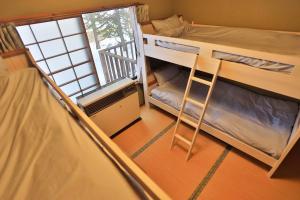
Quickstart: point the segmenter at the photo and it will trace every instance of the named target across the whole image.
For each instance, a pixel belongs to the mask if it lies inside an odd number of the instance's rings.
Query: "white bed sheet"
[[[257,94],[251,91],[218,80],[214,91],[204,118],[205,122],[237,138],[246,143],[271,155],[276,158],[280,156],[288,141],[298,112],[298,104],[294,102],[280,100]],[[182,100],[188,77],[187,73],[181,73],[180,75],[168,82],[167,82],[151,91],[152,97],[178,110]],[[198,84],[192,86],[191,93],[191,97],[197,100],[203,102],[207,91],[207,87]],[[200,111],[200,108],[188,102],[184,112],[198,119]]]
[[[275,62],[261,59],[254,58],[238,55],[222,52],[218,51],[214,51],[213,54],[213,58],[239,63],[246,64],[246,65],[262,69],[286,73],[291,73],[294,68],[294,66],[292,65]],[[191,46],[184,45],[158,40],[157,42],[156,40],[156,45],[166,48],[189,53],[198,54],[200,50],[200,48]]]
[[[279,54],[284,55],[292,55],[300,57],[300,35],[293,34],[287,33],[264,30],[246,28],[224,27],[191,27],[190,30],[186,31],[182,33],[181,38],[197,41],[223,45],[246,49],[255,50],[259,51]]]
[[[33,68],[29,68],[10,73],[8,72],[0,73],[0,104],[1,108],[0,113],[0,199],[3,200],[31,199],[29,200],[76,199],[86,199],[90,200],[107,199],[143,199],[142,191],[132,183],[129,180],[125,175],[97,145],[93,141],[79,124],[53,97],[43,82],[37,70]]]
[[[220,27],[193,27],[191,26],[181,34],[180,38],[197,41],[210,43],[224,45],[241,48],[285,55],[299,56],[300,60],[300,35],[278,32],[246,28]],[[228,61],[242,63],[254,67],[275,71],[289,73],[293,70],[294,66],[289,64],[281,63],[260,59],[248,57],[241,55],[237,55],[225,52],[213,51],[213,57]],[[157,45],[162,47],[190,53],[199,53],[199,47],[194,47],[162,41],[156,41]]]

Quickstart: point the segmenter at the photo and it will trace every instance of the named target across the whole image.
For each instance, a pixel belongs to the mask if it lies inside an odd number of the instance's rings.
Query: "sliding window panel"
[[[91,75],[89,76],[88,76],[79,80],[79,83],[82,89],[84,89],[96,84],[97,84],[97,80],[95,76],[96,75]]]
[[[50,74],[50,72],[48,66],[45,61],[39,61],[41,62],[37,62],[37,64],[46,74]]]
[[[76,35],[67,37],[64,38],[67,48],[68,51],[72,51],[80,49],[87,47],[86,41],[83,35],[82,34],[78,34],[80,35]]]
[[[91,63],[85,63],[87,64],[80,65],[74,68],[76,73],[77,77],[82,77],[88,74],[89,74],[93,73],[94,69]]]
[[[71,66],[71,63],[69,58],[67,54],[65,55],[64,55],[56,57],[49,59],[47,59],[47,62],[49,67],[51,71],[52,72],[53,72],[64,69],[65,68],[67,68]]]
[[[89,57],[88,50],[86,49],[82,49],[84,50],[81,50],[70,53],[70,55],[73,65],[79,64],[84,62],[89,61],[90,58]]]
[[[34,59],[34,60],[38,61],[36,60],[42,60],[44,58],[42,54],[38,45],[36,44],[32,45],[30,45],[26,46],[30,51]]]
[[[82,95],[81,93],[77,93],[77,94],[70,96],[70,97],[73,102],[77,102],[77,99],[76,98]]]
[[[86,88],[88,89],[83,90],[83,94],[86,94],[95,90],[99,87],[97,86],[93,86],[91,87]]]
[[[57,85],[61,85],[71,81],[74,80],[76,80],[76,77],[73,69],[68,69],[70,70],[66,70],[59,73],[57,73],[53,75],[54,79],[55,80]]]
[[[81,91],[79,85],[77,81],[75,81],[71,83],[61,87],[61,88],[65,94],[69,96],[73,94]]]
[[[47,58],[60,55],[66,53],[67,53],[67,51],[64,45],[63,39],[56,39],[51,41],[40,43],[40,45],[43,55]]]
[[[35,24],[30,25],[33,32],[38,43],[39,42],[45,41],[61,37],[59,29],[56,22],[54,21],[49,21],[51,22],[47,22]]]
[[[17,27],[17,29],[25,46],[29,49],[34,59],[42,70],[61,87],[62,90],[75,101],[77,95],[83,94],[83,89],[88,89],[99,86],[99,82],[90,47],[85,29],[81,17],[76,17],[74,18],[70,18],[55,20],[39,23],[26,25]]]
[[[58,22],[60,28],[63,36],[67,36],[84,32],[84,28],[82,27],[81,20],[78,16],[77,18],[73,18],[60,20]]]
[[[17,29],[18,32],[24,44],[24,45],[28,45],[31,44],[36,43],[36,41],[33,35],[31,30],[30,29],[29,25],[24,25],[26,26],[18,26]]]
[[[99,88],[98,86],[94,86],[90,87],[84,90],[83,92],[86,93],[93,91]]]

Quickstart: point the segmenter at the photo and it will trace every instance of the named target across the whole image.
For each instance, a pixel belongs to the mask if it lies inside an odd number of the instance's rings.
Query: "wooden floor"
[[[225,199],[238,200],[300,200],[300,144],[293,150],[277,173],[276,178],[270,179],[267,176],[268,167],[205,133],[199,134],[196,144],[197,145],[189,162],[185,161],[186,152],[184,144],[177,145],[170,151],[170,145],[176,118],[156,108],[152,108],[142,107],[141,115],[142,119],[113,139],[153,180],[175,200],[190,199],[213,200]],[[192,135],[192,131],[189,127],[181,126],[179,131],[189,137]]]

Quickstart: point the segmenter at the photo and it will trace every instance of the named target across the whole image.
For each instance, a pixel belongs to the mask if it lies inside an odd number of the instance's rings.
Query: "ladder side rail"
[[[197,126],[192,139],[191,145],[188,152],[186,159],[187,161],[190,158],[191,152],[197,137],[198,133],[199,130],[203,119],[209,102],[211,96],[216,83],[217,77],[220,67],[221,62],[220,59],[217,65],[216,70],[214,74],[212,79],[212,83],[210,87],[209,85],[209,89],[205,100],[204,107],[203,107],[200,115],[199,118]]]
[[[194,76],[196,69],[197,65],[198,55],[195,60],[195,64],[194,65],[191,69],[191,70],[188,81],[187,85],[183,98],[181,105],[179,110],[180,110],[178,115],[177,120],[175,127],[171,144],[171,148],[173,147],[175,140],[175,136],[180,123],[181,119],[180,119],[184,110],[186,103],[186,98],[188,95],[190,91],[192,83],[192,77]]]

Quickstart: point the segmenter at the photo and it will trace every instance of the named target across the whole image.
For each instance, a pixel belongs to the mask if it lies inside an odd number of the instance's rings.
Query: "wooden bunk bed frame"
[[[161,36],[157,35],[151,23],[141,24],[138,30],[140,38],[139,43],[144,45],[141,51],[141,59],[140,63],[144,66],[142,70],[144,86],[145,99],[146,105],[152,104],[178,117],[179,111],[174,108],[151,97],[150,92],[156,85],[152,83],[148,85],[148,81],[147,70],[150,66],[147,57],[155,58],[190,68],[196,63],[201,67],[201,71],[212,73],[209,67],[213,59],[212,56],[213,51],[217,51],[244,56],[287,64],[294,65],[293,71],[289,74],[265,70],[249,66],[244,64],[231,62],[222,60],[220,70],[218,75],[223,78],[246,85],[275,93],[300,100],[300,57],[296,56],[284,55],[259,51],[239,48],[228,46],[177,38]],[[279,158],[279,160],[235,138],[228,134],[203,122],[200,128],[204,131],[221,140],[253,157],[271,167],[268,176],[272,177],[290,151],[300,138],[300,125],[294,134],[290,136],[289,142]],[[162,47],[156,45],[156,41],[169,42],[188,46],[199,47],[200,49],[198,59],[196,54],[179,51]],[[192,24],[192,26],[210,26],[208,25]]]
[[[19,49],[14,51],[6,53],[0,54],[0,55],[4,60],[8,67],[9,71],[14,71],[22,69],[29,67],[33,67],[39,70],[40,74],[60,97],[70,111],[87,130],[86,132],[92,137],[95,141],[118,166],[126,173],[135,179],[141,186],[147,195],[151,199],[171,199],[158,185],[151,180],[141,168],[136,165],[134,161],[129,158],[98,126],[76,105],[70,99],[36,64],[28,49]]]

